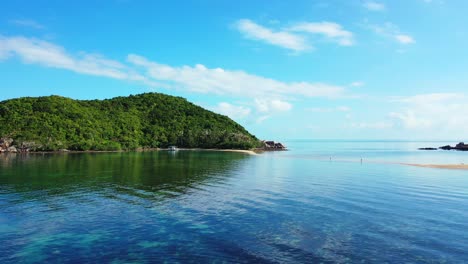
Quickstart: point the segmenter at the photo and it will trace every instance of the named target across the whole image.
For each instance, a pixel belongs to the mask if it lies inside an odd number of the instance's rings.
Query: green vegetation
[[[26,144],[36,151],[52,151],[61,149],[78,150],[133,150],[139,148],[147,148],[166,147],[170,145],[175,145],[179,147],[196,148],[248,149],[259,146],[259,141],[241,126],[229,118],[212,112],[195,105],[180,97],[175,97],[157,93],[147,93],[139,95],[102,100],[75,100],[58,96],[39,97],[35,98],[30,97],[8,100],[0,102],[0,137],[9,137],[14,139],[16,145]]]

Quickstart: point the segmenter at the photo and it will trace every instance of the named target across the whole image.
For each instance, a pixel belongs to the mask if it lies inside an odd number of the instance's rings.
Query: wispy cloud
[[[444,138],[457,138],[462,139],[466,138],[466,131],[468,131],[468,106],[466,102],[468,95],[461,93],[431,93],[429,94],[421,94],[413,96],[391,98],[390,103],[396,103],[397,109],[389,113],[389,117],[394,121],[397,127],[413,133],[419,133],[424,136],[428,131],[432,131],[427,137],[443,139]]]
[[[354,44],[353,33],[344,29],[341,25],[333,22],[301,22],[293,24],[285,28],[275,30],[258,24],[248,19],[241,19],[235,23],[236,27],[246,38],[263,42],[297,52],[309,50],[314,48],[313,42],[319,37],[328,41],[335,42],[342,46],[350,46]]]
[[[404,44],[411,44],[415,42],[413,38],[414,37],[412,37],[408,35],[403,34],[399,34],[395,36],[395,38],[399,43]]]
[[[307,50],[311,48],[307,43],[304,37],[289,32],[283,31],[275,31],[273,30],[255,23],[253,21],[246,19],[242,19],[236,22],[237,29],[247,38],[262,41],[272,45],[278,46],[287,49],[295,51],[302,51]]]
[[[390,101],[402,104],[402,108],[389,114],[393,118],[399,121],[404,128],[420,130],[430,128],[438,128],[440,132],[446,128],[456,129],[460,131],[464,131],[468,130],[468,106],[466,103],[467,95],[454,93],[435,93],[431,94],[424,94],[407,97],[399,97]]]
[[[353,37],[353,33],[349,31],[344,30],[342,26],[336,23],[330,22],[321,22],[315,23],[307,22],[304,22],[293,25],[289,30],[296,32],[301,32],[313,34],[318,34],[323,36],[330,40],[334,41],[343,46],[351,46],[354,42]]]
[[[402,33],[398,27],[392,23],[388,22],[382,25],[371,25],[369,24],[365,26],[377,34],[381,36],[389,38],[403,45],[412,44],[416,42],[414,38],[408,34]]]
[[[352,109],[346,106],[337,106],[339,107],[335,107],[329,108],[330,107],[323,108],[319,107],[307,108],[306,110],[311,112],[320,113],[324,113],[341,112],[348,112]]]
[[[233,119],[237,120],[242,119],[246,117],[251,113],[251,109],[247,107],[243,106],[238,106],[225,102],[221,102],[215,107],[211,109],[214,110],[214,111],[224,115],[228,116]]]
[[[239,120],[246,119],[250,122],[260,123],[269,118],[273,115],[283,112],[288,112],[293,108],[292,104],[283,100],[277,99],[271,99],[263,98],[261,99],[255,99],[251,102],[240,104],[242,105],[237,105],[225,102],[220,103],[214,107],[207,107],[217,112],[226,115],[230,117],[235,120]]]
[[[14,20],[9,20],[9,23],[19,26],[32,28],[35,29],[44,29],[45,27],[45,26],[33,20],[25,19],[12,19]]]
[[[377,122],[369,122],[351,123],[350,126],[351,128],[366,129],[389,129],[393,127],[395,125],[391,122],[383,121],[379,121]]]
[[[231,95],[240,97],[267,98],[280,98],[294,96],[319,97],[326,97],[330,98],[342,96],[344,93],[344,87],[320,83],[298,82],[288,83],[240,71],[227,70],[220,68],[208,68],[201,64],[193,66],[187,66],[175,67],[151,61],[144,57],[132,54],[128,56],[128,60],[131,64],[143,68],[146,72],[146,76],[152,80],[164,82],[173,87],[187,89],[193,92],[217,94],[222,95]]]
[[[384,4],[379,2],[373,1],[365,1],[362,6],[368,10],[373,11],[384,11],[386,8]]]
[[[264,113],[279,112],[288,111],[292,109],[292,105],[289,103],[285,101],[278,99],[256,99],[255,101],[256,107],[258,112]]]
[[[72,55],[66,52],[64,48],[46,41],[32,38],[18,37],[6,37],[0,36],[0,59],[6,59],[9,57],[17,57],[23,62],[27,64],[36,64],[47,67],[54,68],[64,69],[83,74],[108,77],[111,78],[124,80],[145,81],[146,79],[142,76],[133,72],[127,67],[118,61],[107,59],[102,56],[83,52],[78,55]]]
[[[365,85],[365,83],[361,81],[357,81],[353,82],[349,85],[352,87],[361,87]]]

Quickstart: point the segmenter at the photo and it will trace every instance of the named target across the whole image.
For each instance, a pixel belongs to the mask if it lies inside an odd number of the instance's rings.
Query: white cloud
[[[5,60],[11,58],[19,58],[23,63],[40,65],[46,67],[69,70],[77,73],[111,78],[128,81],[138,82],[148,86],[187,90],[192,92],[234,96],[253,99],[258,98],[265,98],[277,100],[284,98],[301,97],[324,97],[331,98],[343,96],[345,92],[344,87],[322,83],[298,82],[284,82],[252,74],[238,70],[227,70],[219,68],[208,68],[201,64],[193,66],[182,66],[176,67],[151,61],[141,56],[130,54],[127,58],[127,63],[109,59],[101,55],[82,52],[75,54],[69,53],[62,47],[49,42],[33,38],[17,37],[5,37],[0,35],[0,60]],[[282,101],[272,101],[270,108],[288,108],[287,104],[279,103]]]
[[[235,105],[225,102],[221,102],[216,107],[207,107],[214,111],[230,117],[236,120],[245,119],[249,122],[261,123],[275,114],[282,112],[286,112],[292,109],[292,105],[288,102],[276,99],[266,99],[254,99],[252,103],[246,103],[242,105]]]
[[[287,83],[268,78],[247,73],[243,71],[235,71],[218,68],[208,68],[200,64],[193,66],[187,66],[175,67],[151,61],[141,56],[132,54],[128,56],[128,61],[136,66],[142,67],[146,71],[146,75],[150,80],[166,83],[169,87],[189,90],[193,92],[253,98],[278,98],[295,96],[318,97],[326,97],[330,98],[342,96],[344,93],[344,87],[320,83],[298,82]]]
[[[13,19],[15,20],[10,20],[9,23],[20,26],[25,27],[27,27],[35,29],[44,29],[45,27],[45,26],[33,20],[25,19]]]
[[[325,36],[326,38],[336,42],[340,45],[345,46],[351,46],[354,42],[353,37],[353,33],[349,31],[344,30],[342,26],[336,23],[330,22],[318,22],[314,23],[310,22],[302,22],[292,26],[289,30],[296,32],[303,32],[313,34],[317,34]]]
[[[237,29],[247,38],[257,40],[263,41],[272,45],[278,46],[295,51],[302,51],[307,50],[311,48],[306,42],[304,37],[289,32],[283,31],[273,31],[273,30],[257,24],[250,20],[246,19],[240,19],[236,24]]]
[[[468,103],[466,105],[467,95],[454,93],[434,93],[430,94],[424,94],[407,97],[400,97],[394,98],[390,101],[402,105],[398,110],[390,113],[389,116],[398,122],[403,128],[411,130],[430,131],[438,135],[446,135],[450,137],[463,134],[468,130]]]
[[[272,116],[266,115],[262,116],[261,116],[256,119],[256,123],[259,124],[270,118]]]
[[[411,44],[415,42],[413,38],[411,36],[403,34],[399,34],[395,36],[396,40],[402,44]]]
[[[341,25],[333,22],[302,22],[296,23],[287,28],[276,30],[265,27],[247,19],[241,19],[235,23],[236,28],[247,38],[262,41],[277,46],[297,52],[308,50],[313,48],[312,41],[315,36],[321,36],[325,39],[337,43],[342,46],[350,46],[354,44],[353,33],[344,29]]]
[[[381,121],[377,122],[368,122],[352,123],[351,126],[352,128],[367,129],[389,129],[393,127],[393,123],[384,121]]]
[[[384,11],[386,8],[384,4],[379,2],[371,1],[367,1],[363,3],[364,8],[365,8],[371,11]]]
[[[251,113],[251,109],[243,106],[236,106],[226,102],[221,102],[213,109],[214,111],[228,116],[233,119],[242,119],[249,115]]]
[[[61,47],[48,42],[33,38],[15,37],[6,37],[0,36],[0,59],[6,59],[15,56],[19,58],[26,64],[37,64],[47,67],[64,69],[83,74],[101,76],[117,79],[126,80],[143,81],[147,80],[142,76],[133,72],[128,68],[119,62],[107,59],[99,55],[94,54],[82,53],[77,56],[74,56],[68,53]]]
[[[360,81],[355,81],[357,82],[353,82],[349,85],[352,87],[361,87],[365,85],[365,83]]]
[[[416,42],[414,38],[408,34],[401,33],[400,29],[395,25],[392,23],[388,22],[382,25],[366,25],[366,27],[373,31],[377,34],[384,37],[392,39],[397,42],[404,45],[410,44],[414,44]]]
[[[417,117],[414,111],[410,110],[406,110],[404,113],[400,113],[394,112],[389,113],[389,117],[396,119],[402,122],[405,128],[413,129],[430,128],[433,124],[431,118]]]
[[[276,99],[271,100],[263,99],[255,99],[255,103],[257,111],[263,113],[279,112],[288,111],[292,109],[292,105],[288,102]]]

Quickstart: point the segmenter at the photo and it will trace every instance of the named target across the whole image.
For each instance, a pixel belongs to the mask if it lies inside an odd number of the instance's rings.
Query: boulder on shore
[[[262,141],[263,145],[263,149],[266,150],[286,150],[286,146],[279,142],[271,141]]]
[[[0,138],[0,148],[3,149],[8,149],[12,144],[14,140],[11,138]]]
[[[18,151],[16,147],[14,146],[12,146],[8,148],[7,147],[7,151],[13,153],[17,153]]]

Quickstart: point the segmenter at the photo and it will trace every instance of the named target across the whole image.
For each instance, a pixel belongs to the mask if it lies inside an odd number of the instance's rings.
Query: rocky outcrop
[[[8,150],[11,146],[13,142],[13,139],[9,138],[0,138],[0,152],[9,152]]]
[[[19,145],[14,145],[15,141],[11,138],[0,138],[0,152],[17,153],[23,153],[28,152],[37,148],[38,147],[36,143],[32,141],[28,142],[27,141],[23,142]]]
[[[468,151],[468,144],[463,143],[465,142],[461,142],[459,143],[454,147],[453,147],[449,145],[439,147],[439,149],[448,150],[453,150]]]
[[[279,142],[271,141],[262,141],[263,145],[263,150],[272,151],[285,150],[287,149],[286,146]]]
[[[17,153],[18,151],[16,147],[15,146],[11,146],[9,147],[8,147],[6,151],[9,152],[13,153]]]

